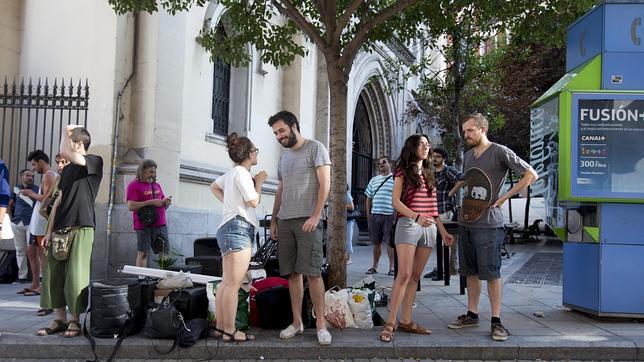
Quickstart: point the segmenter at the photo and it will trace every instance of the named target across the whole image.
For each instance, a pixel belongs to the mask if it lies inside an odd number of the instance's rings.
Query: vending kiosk
[[[600,316],[644,317],[644,41],[644,3],[607,1],[586,14],[569,27],[567,34],[566,74],[531,106],[531,164],[541,177],[533,187],[532,196],[545,197],[547,223],[563,242],[563,305]]]

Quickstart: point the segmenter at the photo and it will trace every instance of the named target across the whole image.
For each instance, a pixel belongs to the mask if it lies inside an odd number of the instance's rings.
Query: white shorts
[[[398,219],[396,226],[395,237],[395,244],[409,244],[421,247],[433,248],[436,245],[437,231],[436,223],[428,227],[423,227],[409,218],[403,217]]]

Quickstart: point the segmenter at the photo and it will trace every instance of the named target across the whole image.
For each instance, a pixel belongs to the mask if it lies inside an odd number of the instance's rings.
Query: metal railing
[[[61,132],[68,124],[78,124],[87,127],[87,117],[89,93],[88,80],[83,87],[79,79],[78,85],[74,86],[71,79],[66,84],[64,79],[54,79],[52,86],[46,77],[43,83],[40,78],[35,85],[30,78],[26,85],[23,77],[19,84],[14,80],[10,85],[5,78],[0,95],[0,156],[9,169],[12,184],[18,180],[18,174],[21,169],[30,168],[27,158],[30,151],[40,149],[47,153],[53,166],[55,156],[58,152]]]

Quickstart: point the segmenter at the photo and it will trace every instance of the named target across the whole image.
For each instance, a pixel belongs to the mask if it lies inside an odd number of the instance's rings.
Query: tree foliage
[[[333,205],[329,225],[330,230],[329,261],[330,265],[329,280],[331,285],[344,286],[346,282],[345,239],[346,212],[344,205],[346,179],[347,127],[347,83],[354,59],[360,50],[372,50],[378,41],[390,40],[395,33],[404,42],[416,36],[420,26],[426,22],[426,14],[447,0],[434,2],[414,0],[263,0],[237,1],[233,0],[218,0],[226,9],[226,17],[230,23],[231,31],[224,39],[216,29],[203,29],[196,39],[210,54],[213,60],[218,58],[235,65],[246,63],[250,60],[244,49],[247,44],[251,44],[261,53],[262,61],[280,67],[291,63],[296,57],[306,55],[306,48],[295,35],[299,32],[315,44],[325,58],[329,83],[330,107],[330,119],[332,174],[331,201]],[[144,11],[152,13],[162,10],[172,14],[208,4],[207,0],[108,0],[118,15],[133,11]]]
[[[437,48],[445,58],[446,68],[429,71],[418,90],[418,104],[427,114],[424,120],[426,124],[438,127],[442,134],[444,143],[459,166],[462,160],[463,144],[460,133],[460,121],[468,113],[481,112],[490,120],[490,132],[498,141],[507,143],[525,157],[529,151],[529,105],[562,75],[562,46],[565,42],[565,33],[567,26],[594,6],[599,0],[549,0],[543,1],[517,0],[493,4],[454,1],[443,15],[445,25],[442,29],[447,40]],[[510,33],[510,48],[505,47],[508,37]],[[431,34],[438,37],[441,28]],[[414,107],[408,107],[407,112],[414,111]],[[484,55],[480,55],[481,48],[485,50]]]

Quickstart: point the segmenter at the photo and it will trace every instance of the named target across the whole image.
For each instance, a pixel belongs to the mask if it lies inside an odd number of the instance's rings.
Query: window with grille
[[[230,98],[230,88],[231,66],[220,59],[218,59],[214,62],[213,83],[212,108],[213,130],[213,134],[224,135],[228,135],[229,110]],[[218,29],[218,30],[222,37],[222,39],[226,37],[225,30],[221,24]]]

